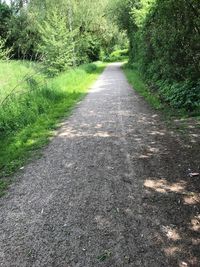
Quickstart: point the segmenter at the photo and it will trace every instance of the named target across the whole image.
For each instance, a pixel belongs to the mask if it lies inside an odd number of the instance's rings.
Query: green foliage
[[[109,60],[110,62],[123,61],[128,59],[128,49],[124,49],[122,50],[117,50],[111,53],[109,57]]]
[[[174,107],[192,110],[199,107],[200,99],[199,94],[200,72],[200,2],[195,0],[188,1],[186,0],[132,0],[120,1],[116,0],[116,6],[113,7],[113,14],[121,29],[126,29],[130,44],[130,63],[138,62],[139,69],[146,81],[150,84],[156,85],[157,91],[160,96]]]
[[[12,16],[12,11],[11,6],[10,8],[7,4],[3,3],[0,0],[0,36],[3,38],[7,38],[9,30],[9,22]]]
[[[39,50],[42,55],[42,60],[49,74],[54,75],[58,74],[58,73],[67,69],[67,67],[72,66],[73,58],[73,34],[66,27],[66,22],[65,18],[61,16],[57,10],[55,10],[48,14],[46,19],[41,26],[39,24],[39,29],[41,36],[41,42],[39,45]]]
[[[143,71],[149,77],[156,74],[155,79],[182,81],[189,79],[198,79],[200,71],[200,53],[197,52],[200,51],[200,31],[198,31],[200,23],[200,16],[195,16],[193,8],[195,8],[195,12],[200,15],[200,2],[194,1],[190,1],[190,5],[187,1],[177,0],[179,1],[171,0],[166,0],[162,1],[158,0],[151,9],[151,12],[147,14],[144,26],[141,31],[142,37],[142,58],[141,63]]]
[[[199,110],[200,110],[200,81],[196,83],[191,81],[183,81],[185,82],[181,82],[170,84],[166,82],[157,82],[158,86],[159,84],[160,92],[161,96],[163,97],[165,101],[169,102],[174,108],[178,108],[180,109],[182,108],[188,111]]]
[[[27,59],[37,59],[36,45],[39,38],[38,32],[36,26],[36,22],[34,17],[30,10],[26,8],[18,8],[13,3],[13,6],[9,8],[9,15],[6,20],[6,24],[4,23],[5,19],[0,18],[0,25],[3,21],[2,30],[6,39],[6,46],[12,49],[13,58],[18,59],[16,58]]]
[[[11,50],[11,49],[5,47],[6,41],[4,40],[0,37],[0,60],[8,60],[10,56]]]
[[[38,60],[43,59],[48,72],[54,75],[72,65],[77,65],[98,60],[100,56],[101,50],[107,57],[114,50],[127,48],[127,38],[124,32],[119,32],[118,26],[112,22],[108,15],[108,5],[111,1],[105,0],[100,1],[96,0],[43,0],[45,1],[34,0],[28,1],[24,0],[13,0],[11,7],[5,4],[0,4],[0,35],[7,39],[6,46],[13,48],[13,57],[16,59],[25,59]]]
[[[38,79],[38,83],[42,78],[42,76],[37,72],[41,69],[41,64],[33,62],[27,61],[9,60],[5,60],[7,61],[1,61],[0,64],[0,103],[9,95],[14,88],[16,89],[14,91],[19,93],[28,91],[30,87],[29,88],[28,80],[27,78],[34,75],[34,79]]]
[[[194,1],[183,1],[165,0],[163,1],[157,0],[146,17],[144,25],[140,31],[141,37],[140,41],[141,47],[140,58],[141,56],[140,63],[141,69],[147,80],[153,80],[153,82],[159,84],[159,94],[174,107],[179,108],[184,108],[188,110],[193,110],[199,107],[200,103],[199,85],[200,81],[200,53],[197,51],[200,51],[200,2]]]

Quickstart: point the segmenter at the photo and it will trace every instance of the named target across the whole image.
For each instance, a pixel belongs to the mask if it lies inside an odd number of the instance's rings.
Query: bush
[[[171,85],[168,83],[158,82],[160,92],[165,101],[169,102],[171,106],[175,108],[186,109],[184,110],[192,111],[200,108],[200,100],[199,102],[200,96],[200,80],[196,83],[191,81],[187,81],[176,83],[171,84]]]
[[[88,73],[92,73],[96,71],[97,69],[97,65],[92,63],[84,65],[83,66],[84,70]]]
[[[117,50],[111,53],[110,57],[109,55],[109,60],[110,62],[121,61],[128,59],[128,49],[125,49],[121,50]]]

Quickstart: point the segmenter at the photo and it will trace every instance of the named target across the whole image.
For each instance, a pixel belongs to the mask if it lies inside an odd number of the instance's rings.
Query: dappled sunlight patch
[[[200,136],[197,134],[190,134],[190,136],[198,138]]]
[[[192,144],[195,144],[199,141],[197,140],[192,138],[190,141]]]
[[[152,118],[157,118],[158,116],[158,114],[154,114],[153,116],[152,114]]]
[[[166,255],[166,256],[170,257],[174,256],[178,253],[182,251],[181,250],[180,247],[176,246],[169,246],[171,247],[164,248],[164,252]]]
[[[200,246],[200,238],[192,238],[192,240],[191,240],[193,245],[198,246]]]
[[[192,192],[191,187],[190,180],[184,181],[183,179],[176,182],[170,182],[166,179],[152,178],[144,180],[144,187],[146,199],[153,200],[153,204],[163,209],[164,216],[166,216],[166,222],[162,222],[162,226],[157,234],[157,238],[153,239],[155,244],[162,247],[162,249],[166,257],[173,262],[172,266],[198,266],[199,261],[199,257],[197,254],[198,247],[200,246],[200,240],[197,235],[200,233],[200,215],[196,211],[199,203],[200,197],[199,193]]]
[[[181,180],[180,182],[176,183],[170,183],[165,179],[156,180],[154,179],[148,179],[144,181],[144,186],[153,190],[160,193],[175,192],[179,193],[184,192],[186,186],[186,182]]]
[[[182,259],[179,260],[175,266],[183,267],[198,266],[198,261],[197,257],[193,256],[190,254],[187,255],[186,249],[188,248],[184,248],[181,246],[173,246],[174,245],[164,248],[164,252],[167,257],[174,258],[174,260],[177,256]]]
[[[176,241],[181,240],[181,237],[179,233],[178,234],[178,230],[169,226],[163,226],[162,229],[162,231],[169,240]]]
[[[117,114],[117,115],[121,116],[130,117],[134,117],[134,114],[129,110],[120,110],[116,112]]]
[[[190,142],[194,144],[195,143],[199,142],[199,139],[200,135],[195,133],[190,133],[188,134],[190,138]]]
[[[95,88],[93,88],[93,90],[89,93],[92,94],[97,93],[105,90],[107,84],[105,84],[105,85],[101,87],[102,86],[99,86]]]
[[[98,124],[93,128],[98,129],[99,129],[103,127],[103,125],[102,124]]]
[[[152,131],[148,134],[155,136],[158,135],[163,136],[167,133],[164,131]]]
[[[188,128],[191,129],[195,129],[195,126],[193,125],[189,125]]]
[[[140,116],[137,122],[140,123],[145,124],[149,124],[153,125],[154,123],[154,121],[149,120],[149,118],[145,116],[141,116],[141,118]]]
[[[139,159],[146,159],[152,156],[152,154],[148,154],[146,155],[141,155],[140,154]]]
[[[79,133],[71,128],[71,127],[68,128],[64,130],[65,131],[59,134],[60,137],[66,137],[71,138],[75,137],[82,136],[82,133]]]
[[[183,199],[185,204],[190,205],[195,205],[200,204],[200,194],[196,193],[191,193],[185,196],[184,197]]]
[[[63,132],[58,135],[61,137],[73,138],[82,137],[103,137],[101,138],[113,137],[114,135],[108,132],[104,131],[99,131],[101,130],[96,131],[93,133],[92,133],[90,128],[89,130],[89,125],[84,125],[85,131],[78,131],[70,127],[65,128]]]
[[[189,229],[196,232],[200,232],[200,215],[198,215],[193,218],[191,220],[189,227]]]
[[[188,263],[184,261],[180,261],[182,262],[179,262],[178,266],[181,267],[189,267]]]
[[[149,152],[156,153],[160,152],[159,151],[159,149],[154,147],[148,147]]]
[[[111,135],[107,132],[96,132],[98,133],[94,134],[94,137],[105,137],[103,138],[107,137],[110,137]]]
[[[148,146],[143,153],[143,155],[142,153],[139,157],[139,159],[146,159],[152,157],[153,155],[157,155],[160,151],[160,149],[152,146]]]
[[[199,265],[198,259],[196,257],[192,257],[188,259],[186,260],[188,261],[180,261],[178,265],[180,267],[186,267],[199,266],[198,263]]]

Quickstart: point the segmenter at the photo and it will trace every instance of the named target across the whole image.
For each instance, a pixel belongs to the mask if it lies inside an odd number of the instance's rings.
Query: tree
[[[3,38],[7,38],[9,30],[9,21],[11,20],[12,14],[12,8],[7,5],[8,4],[2,3],[0,0],[0,36]]]
[[[72,66],[73,60],[73,49],[72,38],[73,34],[66,26],[66,18],[62,16],[59,12],[60,11],[56,9],[48,14],[44,22],[39,26],[39,30],[41,37],[41,41],[38,47],[39,51],[42,55],[42,59],[43,63],[47,68],[49,74],[54,75],[66,69],[67,67]]]

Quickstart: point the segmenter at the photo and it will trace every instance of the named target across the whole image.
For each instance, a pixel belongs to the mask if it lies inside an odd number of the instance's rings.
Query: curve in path
[[[42,157],[28,165],[18,177],[17,181],[10,189],[8,194],[0,200],[0,266],[6,267],[13,266],[17,267],[30,266],[88,267],[105,266],[142,266],[154,267],[167,266],[198,266],[199,257],[198,244],[198,207],[195,202],[196,192],[196,187],[194,179],[186,177],[185,170],[190,160],[196,158],[194,165],[198,163],[199,155],[194,156],[189,148],[183,145],[177,136],[166,128],[158,116],[132,89],[127,82],[120,68],[120,64],[110,64],[97,81],[88,95],[77,107],[70,118],[65,121],[56,136],[44,151]]]

